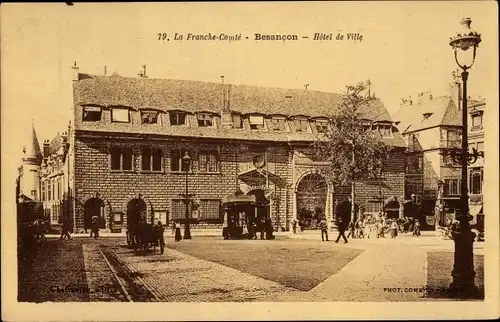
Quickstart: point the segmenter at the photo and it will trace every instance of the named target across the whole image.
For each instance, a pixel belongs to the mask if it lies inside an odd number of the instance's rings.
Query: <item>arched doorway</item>
[[[97,216],[98,220],[99,228],[105,228],[106,223],[105,218],[105,211],[104,209],[105,205],[103,201],[99,198],[90,198],[85,202],[84,207],[84,229],[86,230],[91,228],[92,220],[92,216]]]
[[[137,198],[130,200],[127,204],[127,225],[129,226],[133,226],[136,224],[140,221],[145,222],[147,221],[146,214],[147,213],[146,209],[146,205],[145,201],[139,198]]]
[[[257,220],[259,220],[264,219],[264,220],[269,218],[269,200],[266,198],[264,190],[260,189],[256,189],[248,192],[247,195],[251,195],[255,196],[256,202],[256,212]]]
[[[310,173],[301,178],[297,186],[296,194],[297,214],[297,218],[303,229],[315,228],[321,216],[325,216],[325,207],[327,199],[328,187],[326,180],[320,175],[315,173]]]
[[[390,201],[385,205],[385,211],[387,215],[387,218],[391,219],[395,219],[399,218],[399,210],[400,206],[399,202],[395,199]]]

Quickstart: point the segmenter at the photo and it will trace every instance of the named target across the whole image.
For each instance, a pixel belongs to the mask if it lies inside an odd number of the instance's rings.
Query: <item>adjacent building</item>
[[[446,150],[461,148],[462,119],[462,96],[461,82],[458,74],[454,72],[454,79],[450,85],[450,94],[445,96],[433,97],[430,91],[418,93],[416,98],[403,99],[401,107],[395,117],[396,121],[408,147],[406,159],[406,181],[405,196],[410,199],[413,194],[413,199],[420,207],[421,212],[426,216],[427,226],[434,226],[437,219],[442,226],[452,216],[460,206],[461,182],[461,165],[453,161],[452,157],[445,154]],[[476,148],[480,151],[484,151],[484,133],[482,129],[482,118],[485,102],[469,100],[470,117],[469,122],[469,146]],[[477,162],[471,165],[469,178],[470,212],[474,217],[480,212],[482,184],[482,167],[483,161],[480,157]],[[435,207],[441,203],[440,211]],[[436,218],[435,214],[440,214],[440,218]],[[442,191],[438,189],[442,183]]]

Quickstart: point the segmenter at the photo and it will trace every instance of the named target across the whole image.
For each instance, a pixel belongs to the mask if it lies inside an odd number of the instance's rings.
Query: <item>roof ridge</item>
[[[319,90],[294,88],[288,87],[270,86],[252,85],[248,84],[226,83],[222,84],[222,83],[210,81],[200,80],[181,79],[171,78],[165,78],[147,77],[147,78],[128,76],[122,76],[115,72],[110,76],[94,74],[84,73],[78,73],[86,77],[79,80],[92,79],[98,79],[119,78],[138,81],[144,81],[144,82],[157,80],[164,81],[178,81],[185,82],[200,83],[214,85],[219,85],[229,87],[249,87],[253,88],[274,89],[284,90],[299,91],[303,93],[321,93],[337,95],[342,96],[343,94],[337,92],[329,91],[323,91]],[[379,100],[379,98],[376,99]]]

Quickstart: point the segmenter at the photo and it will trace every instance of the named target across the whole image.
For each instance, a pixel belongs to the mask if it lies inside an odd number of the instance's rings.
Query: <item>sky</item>
[[[347,86],[370,78],[373,93],[380,98],[392,116],[398,108],[402,97],[429,90],[436,96],[447,94],[452,71],[457,68],[448,39],[460,28],[460,21],[464,16],[472,19],[472,28],[483,35],[477,58],[469,77],[469,92],[471,96],[497,97],[497,7],[495,1],[450,2],[383,2],[195,3],[141,4],[136,3],[90,4],[2,4],[2,68],[2,164],[13,170],[19,163],[23,145],[27,143],[33,121],[40,143],[66,130],[72,113],[72,66],[75,60],[82,73],[103,74],[105,64],[109,75],[115,72],[123,76],[136,77],[146,63],[149,78],[170,78],[220,82],[220,76],[224,75],[226,83],[302,89],[306,83],[309,90],[340,92]],[[170,40],[174,34],[209,33],[242,34],[244,40],[232,42],[182,41],[158,41],[158,33],[167,33]],[[311,37],[297,41],[254,41],[254,33],[271,34],[291,33]],[[337,33],[360,33],[363,41],[335,40]],[[314,33],[333,33],[333,41],[315,41],[311,39]]]

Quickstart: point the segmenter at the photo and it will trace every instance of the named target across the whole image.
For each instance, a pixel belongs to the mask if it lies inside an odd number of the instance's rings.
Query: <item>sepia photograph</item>
[[[81,3],[3,4],[1,11],[2,317],[6,321],[195,320],[479,319],[499,317],[498,100],[498,5],[492,1],[348,1],[290,2]]]

